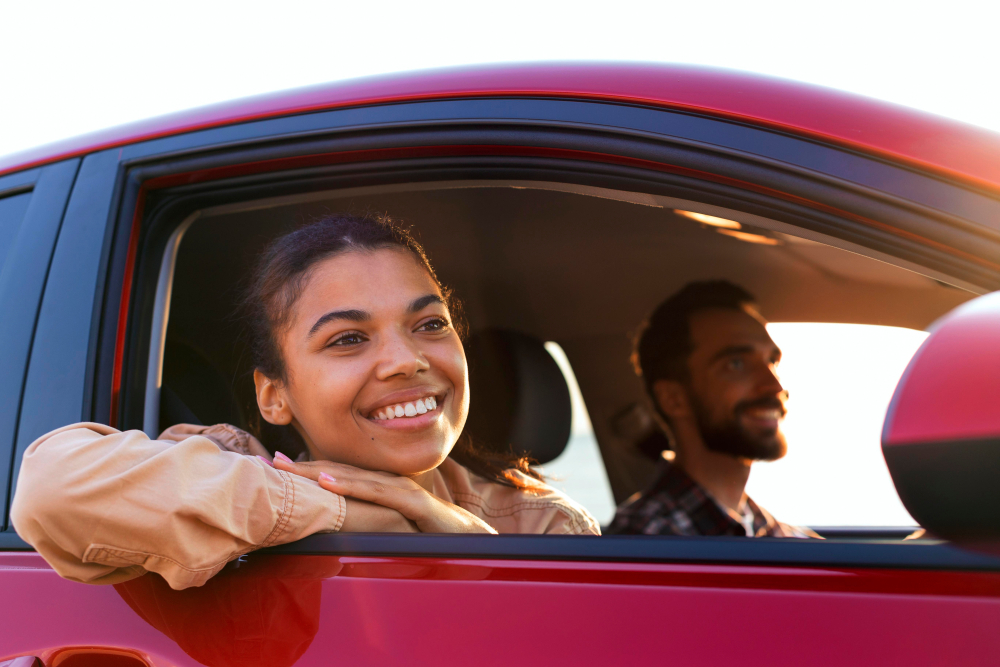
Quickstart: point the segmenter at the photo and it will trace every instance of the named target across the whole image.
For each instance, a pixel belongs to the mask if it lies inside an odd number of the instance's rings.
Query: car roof
[[[392,102],[468,97],[535,96],[597,100],[641,104],[695,112],[763,126],[842,145],[991,189],[1000,191],[1000,134],[908,108],[813,85],[723,69],[686,65],[578,62],[470,66],[362,78],[266,94],[189,110],[115,127],[6,156],[0,156],[0,174],[136,142],[213,127],[287,115]]]

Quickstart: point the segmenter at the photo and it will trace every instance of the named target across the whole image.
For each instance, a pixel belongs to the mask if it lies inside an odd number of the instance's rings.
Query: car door
[[[63,660],[119,660],[122,665],[509,664],[615,664],[656,663],[837,664],[852,663],[987,664],[1000,649],[994,629],[1000,621],[1000,560],[932,540],[919,545],[876,540],[807,541],[727,538],[323,535],[239,558],[202,588],[174,592],[153,574],[111,586],[88,586],[62,580],[8,530],[0,578],[6,601],[0,612],[0,656],[37,655],[47,666]],[[80,420],[108,421],[122,428],[144,428],[151,355],[158,354],[157,289],[179,225],[207,207],[328,188],[461,178],[544,178],[644,193],[668,191],[769,215],[981,285],[996,280],[996,272],[948,250],[976,248],[977,234],[930,221],[928,200],[982,217],[1000,206],[997,200],[863,155],[751,125],[623,103],[513,97],[501,99],[426,100],[279,116],[141,141],[84,156],[54,252],[33,338],[17,430],[13,474],[28,443],[48,430]],[[904,232],[894,236],[865,223],[865,215],[892,222]],[[832,201],[852,215],[831,212]]]

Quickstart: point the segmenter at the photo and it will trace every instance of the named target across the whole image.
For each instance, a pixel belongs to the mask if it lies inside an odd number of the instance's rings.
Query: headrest
[[[466,343],[471,393],[470,415],[465,430],[477,444],[497,451],[523,453],[542,464],[552,461],[565,449],[571,432],[572,412],[569,390],[561,370],[542,342],[534,337],[513,331],[490,329],[473,334]]]

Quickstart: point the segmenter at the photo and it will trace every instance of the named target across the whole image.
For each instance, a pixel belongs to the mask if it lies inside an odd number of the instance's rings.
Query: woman
[[[25,452],[11,515],[18,532],[65,578],[92,583],[117,583],[155,570],[175,589],[201,585],[228,562],[254,549],[290,542],[317,532],[555,533],[600,534],[597,524],[583,508],[544,484],[525,461],[485,454],[462,435],[470,399],[465,355],[453,317],[453,303],[414,237],[385,218],[331,216],[276,240],[262,255],[243,300],[260,415],[269,425],[289,431],[305,450],[298,463],[278,452],[272,460],[259,440],[232,426],[175,426],[154,441],[137,431],[123,432],[93,423],[70,425],[41,437]]]

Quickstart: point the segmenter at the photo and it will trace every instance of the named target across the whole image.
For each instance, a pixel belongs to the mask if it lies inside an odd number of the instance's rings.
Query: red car
[[[544,341],[558,342],[577,377],[600,450],[601,479],[620,503],[649,481],[662,446],[640,418],[643,390],[628,366],[629,334],[653,305],[691,279],[720,276],[748,286],[774,321],[876,324],[932,331],[900,382],[885,422],[881,449],[905,508],[935,539],[903,540],[909,529],[819,529],[827,540],[653,537],[322,535],[244,556],[201,588],[173,591],[155,574],[110,587],[64,581],[5,524],[0,537],[0,664],[59,666],[493,664],[997,664],[1000,649],[1000,297],[981,295],[1000,288],[1000,136],[971,127],[823,89],[729,72],[689,67],[588,64],[473,68],[376,78],[259,97],[127,126],[0,160],[0,403],[0,482],[9,508],[23,450],[38,436],[71,422],[94,421],[151,433],[181,421],[248,423],[239,327],[227,314],[248,261],[266,240],[323,211],[378,209],[415,223],[442,276],[465,300],[473,334],[506,341],[511,361],[500,377],[472,376],[473,384],[506,387],[509,400],[473,408],[521,431],[507,434],[544,462],[558,458],[572,429],[570,387],[553,359],[536,353]]]

